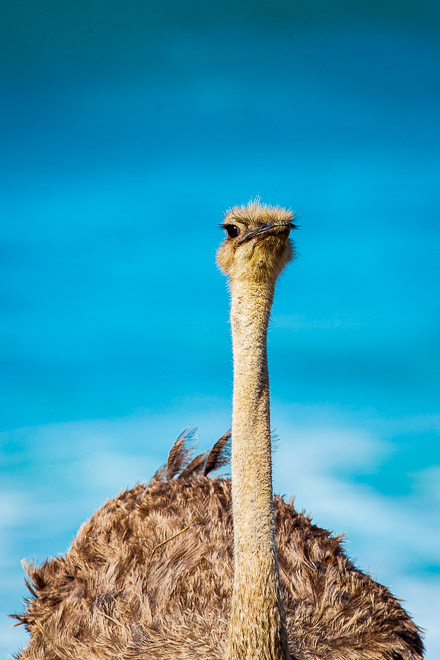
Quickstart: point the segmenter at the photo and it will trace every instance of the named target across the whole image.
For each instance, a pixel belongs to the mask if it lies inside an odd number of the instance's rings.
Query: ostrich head
[[[217,263],[221,270],[233,280],[242,280],[253,281],[257,283],[274,282],[288,262],[293,258],[293,246],[289,238],[290,230],[297,227],[293,222],[293,215],[291,211],[275,206],[262,205],[257,201],[251,202],[246,206],[235,207],[227,212],[222,227],[226,233],[226,238],[219,248],[217,254]]]

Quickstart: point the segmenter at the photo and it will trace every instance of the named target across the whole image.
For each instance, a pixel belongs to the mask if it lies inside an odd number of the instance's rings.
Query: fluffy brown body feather
[[[167,467],[157,473],[148,485],[138,485],[109,501],[83,525],[66,556],[48,560],[41,567],[27,566],[32,596],[27,602],[27,612],[18,617],[31,633],[30,645],[18,656],[21,660],[106,660],[171,660],[220,660],[225,657],[233,576],[233,535],[229,478],[208,478],[207,473],[225,463],[226,434],[210,455],[192,461],[181,435],[171,451]],[[421,659],[423,649],[418,629],[388,590],[354,567],[342,550],[340,539],[319,528],[280,497],[274,497],[278,557],[291,654],[298,660],[372,660],[379,659],[400,660]]]

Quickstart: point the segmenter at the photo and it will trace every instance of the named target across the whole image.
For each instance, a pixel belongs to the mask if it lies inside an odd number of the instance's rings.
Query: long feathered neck
[[[245,281],[231,281],[231,319],[234,361],[234,382],[232,436],[232,493],[234,536],[234,580],[227,660],[288,660],[289,656],[284,612],[281,594],[274,534],[270,425],[269,384],[267,360],[267,330],[275,284],[264,284]]]

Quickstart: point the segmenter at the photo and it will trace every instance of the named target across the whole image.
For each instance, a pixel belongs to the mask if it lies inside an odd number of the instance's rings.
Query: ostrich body
[[[354,567],[342,550],[340,539],[317,527],[281,498],[272,496],[272,479],[266,335],[276,279],[293,254],[289,236],[293,216],[285,210],[252,203],[231,210],[224,221],[227,237],[217,253],[218,264],[230,279],[234,372],[231,479],[209,477],[211,471],[225,464],[229,434],[223,435],[211,451],[191,459],[183,434],[173,445],[166,468],[159,471],[148,485],[138,485],[109,501],[83,525],[66,556],[48,560],[41,567],[27,566],[32,597],[27,600],[27,612],[16,616],[32,635],[28,646],[18,657],[22,660],[106,660],[223,660],[420,660],[424,651],[418,629],[388,590]]]

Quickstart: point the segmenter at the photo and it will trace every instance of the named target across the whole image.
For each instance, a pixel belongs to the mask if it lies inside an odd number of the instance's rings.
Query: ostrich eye
[[[235,225],[232,224],[228,224],[223,227],[226,232],[227,232],[228,236],[228,237],[233,238],[237,237],[240,233],[240,232],[239,228]]]

